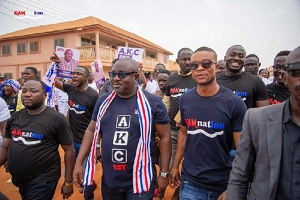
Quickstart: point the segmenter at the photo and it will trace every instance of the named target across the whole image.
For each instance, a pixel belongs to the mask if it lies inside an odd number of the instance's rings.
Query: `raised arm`
[[[63,88],[63,82],[58,80],[57,78],[55,82],[55,87],[59,89],[64,91]]]

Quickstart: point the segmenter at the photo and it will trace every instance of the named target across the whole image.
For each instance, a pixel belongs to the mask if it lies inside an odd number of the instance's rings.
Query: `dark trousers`
[[[103,200],[152,200],[153,198],[155,187],[155,183],[152,183],[150,187],[149,192],[145,192],[140,194],[137,194],[133,193],[133,187],[116,189],[110,189],[102,180],[102,194]]]
[[[88,186],[84,186],[84,196],[85,200],[93,200],[94,198],[94,185],[90,185]],[[75,159],[77,159],[77,155],[78,156],[81,145],[81,144],[74,142],[75,155]],[[88,157],[87,156],[83,162],[82,166],[84,173],[85,171]]]
[[[21,194],[22,200],[52,200],[53,197],[55,193],[56,188],[58,181],[52,181],[50,182],[41,182],[25,184],[21,186],[19,186],[19,193]]]

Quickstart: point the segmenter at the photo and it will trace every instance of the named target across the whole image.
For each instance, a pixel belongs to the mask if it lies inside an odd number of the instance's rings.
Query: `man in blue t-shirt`
[[[231,90],[218,85],[216,81],[216,71],[218,70],[217,55],[213,49],[206,47],[201,47],[195,51],[191,58],[190,64],[194,81],[197,83],[197,87],[190,90],[180,98],[181,127],[178,136],[178,140],[175,158],[170,174],[170,188],[178,188],[181,184],[180,195],[180,199],[217,199],[224,196],[222,194],[226,189],[231,168],[230,152],[233,142],[237,148],[242,126],[243,119],[246,111],[246,107],[241,98],[233,94]],[[179,166],[184,156],[182,167],[181,177],[179,180]]]
[[[102,182],[102,195],[103,199],[152,199],[156,183],[159,192],[163,191],[168,184],[169,169],[169,165],[171,153],[171,141],[169,120],[165,106],[158,97],[138,87],[137,82],[139,78],[139,68],[136,62],[129,58],[124,58],[116,62],[112,68],[112,72],[109,73],[113,92],[100,97],[95,107],[92,119],[85,133],[80,151],[76,161],[73,179],[76,185],[83,185],[82,170],[81,164],[90,151],[92,145],[92,152],[95,148],[95,141],[94,134],[98,134],[102,141],[102,148],[101,146],[103,171]],[[155,155],[155,130],[160,138],[160,145],[161,159],[160,174],[156,180]],[[93,163],[87,167],[94,168],[93,164],[94,160],[91,153],[90,159]],[[87,171],[86,175],[93,177],[93,171]],[[83,182],[89,184],[89,180],[85,178]]]

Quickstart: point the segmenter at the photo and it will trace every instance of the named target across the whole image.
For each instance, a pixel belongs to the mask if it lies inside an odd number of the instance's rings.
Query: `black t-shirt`
[[[18,95],[17,95],[13,97],[5,95],[4,95],[3,99],[4,99],[8,106],[8,108],[10,112],[10,114],[11,114],[16,111],[16,108],[18,99]]]
[[[242,72],[240,75],[232,77],[227,76],[223,73],[218,73],[216,79],[218,84],[228,88],[229,89],[233,91],[233,93],[241,97],[248,108],[252,108],[256,107],[256,101],[268,100],[268,97],[266,89],[264,84],[262,80],[257,76],[250,74],[251,73]]]
[[[169,113],[171,129],[176,130],[180,129],[176,127],[176,123],[174,119],[177,114],[179,110],[179,100],[182,94],[186,93],[186,92],[197,85],[197,83],[193,80],[192,75],[186,76],[182,76],[177,73],[179,72],[173,73],[175,74],[170,75],[168,80],[166,84],[166,96],[170,96],[170,108]]]
[[[91,120],[91,118],[93,110],[98,98],[98,95],[96,91],[90,87],[88,87],[88,89],[84,91],[78,91],[73,85],[69,84],[64,84],[63,86],[63,90],[67,93],[69,97],[68,102],[69,108],[70,106],[69,113],[69,121],[70,125],[73,135],[74,141],[81,144],[84,134]]]
[[[276,104],[281,103],[287,100],[290,96],[290,92],[288,88],[278,87],[275,82],[272,83],[267,85],[266,87],[270,103],[272,104]]]
[[[8,166],[12,175],[12,181],[17,186],[31,182],[50,181],[56,181],[60,178],[61,172],[61,162],[58,150],[59,144],[65,145],[69,145],[73,143],[70,127],[65,117],[57,111],[47,107],[43,112],[37,115],[28,115],[26,108],[14,113],[8,121],[6,128],[5,138],[11,138],[10,146],[7,157],[8,162]]]
[[[129,98],[120,98],[117,94],[103,116],[100,125],[100,131],[102,139],[102,159],[103,175],[102,180],[111,188],[124,188],[131,187],[133,183],[133,167],[138,144],[140,137],[140,130],[139,117],[137,109],[137,94]],[[150,150],[153,174],[153,182],[156,178],[155,161],[155,150],[156,146],[155,139],[155,124],[166,124],[170,122],[167,114],[166,107],[158,97],[144,90],[142,90],[150,104],[152,120]],[[108,93],[98,99],[94,110],[92,119],[97,122],[97,116],[100,106],[107,97]]]

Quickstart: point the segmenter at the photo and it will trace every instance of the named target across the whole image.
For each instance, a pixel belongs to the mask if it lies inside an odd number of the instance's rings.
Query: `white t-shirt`
[[[68,94],[57,88],[55,88],[55,101],[56,99],[55,105],[59,106],[58,107],[58,111],[64,115],[66,118],[69,109],[68,100]]]
[[[263,77],[262,80],[263,81],[265,85],[271,84],[273,82],[268,79]]]
[[[99,94],[99,91],[95,82],[94,82],[90,84],[87,85],[92,88]]]
[[[8,109],[8,107],[5,101],[1,98],[0,99],[0,122],[1,122],[10,118],[10,113]]]
[[[7,105],[5,101],[1,98],[0,99],[0,122],[4,121],[10,118],[10,113]],[[0,131],[0,144],[2,143],[3,139],[1,135],[2,135],[1,129]]]
[[[158,83],[153,79],[152,79],[148,81],[146,86],[145,90],[153,94],[157,92],[159,90],[160,90]]]

